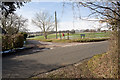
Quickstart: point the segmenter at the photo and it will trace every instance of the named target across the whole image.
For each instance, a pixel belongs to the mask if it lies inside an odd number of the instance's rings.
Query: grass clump
[[[96,78],[117,78],[118,76],[117,60],[117,58],[113,57],[116,56],[116,54],[113,55],[115,56],[112,56],[112,58],[110,53],[103,53],[105,54],[100,54],[96,55],[89,60],[87,64],[89,69],[90,70],[92,74],[96,76]]]

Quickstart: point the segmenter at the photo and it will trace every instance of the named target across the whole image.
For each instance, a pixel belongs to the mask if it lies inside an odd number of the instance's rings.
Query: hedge
[[[23,34],[19,34],[9,35],[5,34],[7,35],[2,35],[2,51],[8,50],[11,49],[23,47],[24,43],[24,35]]]
[[[25,41],[26,39],[28,36],[29,35],[25,32],[22,32],[19,34],[23,34]]]

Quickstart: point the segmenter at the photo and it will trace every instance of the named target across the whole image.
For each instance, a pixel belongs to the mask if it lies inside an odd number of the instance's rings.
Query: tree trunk
[[[45,31],[44,34],[44,38],[47,39],[47,35]]]
[[[47,36],[44,23],[43,22],[43,27],[44,33],[43,31],[44,35],[44,38],[47,39]]]

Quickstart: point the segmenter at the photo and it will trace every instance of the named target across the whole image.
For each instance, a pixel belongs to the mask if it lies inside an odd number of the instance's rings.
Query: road
[[[108,49],[108,44],[110,44],[106,41],[102,41],[102,42],[83,43],[83,44],[72,46],[56,47],[58,48],[47,50],[45,50],[38,52],[30,54],[27,53],[26,55],[20,55],[16,56],[4,57],[2,60],[3,65],[2,66],[3,74],[2,72],[3,78],[27,78],[33,75],[37,75],[37,74],[49,71],[53,69],[57,69],[56,68],[70,64],[76,63],[80,61],[81,60],[91,57],[96,54],[98,54],[106,52]]]

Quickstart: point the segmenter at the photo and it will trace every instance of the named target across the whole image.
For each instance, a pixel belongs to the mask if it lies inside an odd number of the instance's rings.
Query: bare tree
[[[118,48],[118,53],[120,53],[120,1],[112,1],[110,2],[80,2],[76,4],[80,5],[84,5],[83,6],[88,8],[92,10],[94,12],[91,14],[96,14],[100,16],[102,16],[100,17],[105,20],[102,20],[110,24],[113,31],[115,32],[115,30],[118,34],[117,35],[118,40],[117,38]]]
[[[99,21],[99,25],[97,27],[94,27],[96,29],[97,32],[101,32],[101,30],[102,28],[108,28],[108,26],[105,25],[105,24],[108,24],[106,22],[103,22],[103,20],[102,21],[101,20]],[[103,24],[104,24],[104,27]],[[104,24],[105,23],[105,24]]]
[[[100,20],[101,19],[105,19],[100,21],[106,22],[110,25],[111,28],[114,33],[113,35],[117,37],[113,37],[116,38],[113,42],[114,44],[113,43],[111,47],[113,46],[115,47],[114,49],[116,50],[111,50],[113,51],[109,54],[111,57],[110,61],[111,67],[110,71],[111,70],[112,77],[115,76],[113,71],[114,71],[113,67],[114,61],[113,63],[114,60],[115,59],[119,59],[117,60],[119,61],[118,63],[120,62],[119,60],[120,52],[120,1],[110,1],[106,2],[108,1],[100,2],[101,1],[97,2],[75,2],[75,5],[76,3],[79,7],[80,5],[88,8],[92,10],[92,15],[99,15]],[[118,74],[119,76],[118,76],[120,79],[120,75],[119,75],[120,71],[119,69]],[[115,49],[116,47],[117,45],[117,49]],[[120,67],[120,65],[117,66]],[[117,57],[118,54],[118,58]],[[112,58],[114,57],[114,59]],[[116,63],[117,61],[115,62]]]
[[[3,30],[5,30],[6,34],[12,34],[10,35],[14,34],[18,34],[17,33],[22,31],[26,29],[27,31],[26,25],[27,19],[25,19],[21,16],[17,16],[16,14],[9,14],[7,17],[7,18],[4,16],[1,17],[0,25]]]
[[[113,77],[119,77],[120,78],[120,69],[118,69],[118,66],[120,68],[120,65],[119,64],[117,65],[117,63],[120,63],[120,59],[119,58],[120,57],[120,1],[117,0],[116,1],[114,0],[114,1],[105,0],[105,1],[103,1],[101,0],[101,1],[99,1],[98,2],[96,1],[96,2],[93,2],[92,0],[89,0],[89,1],[80,1],[80,2],[74,2],[72,3],[72,7],[74,7],[74,8],[78,7],[79,8],[79,7],[83,7],[83,6],[89,8],[92,12],[90,15],[94,16],[93,15],[98,17],[98,19],[102,19],[100,21],[102,21],[108,23],[110,28],[112,29],[113,35],[115,39],[114,39],[111,41],[112,45],[111,45],[111,48],[109,52],[110,60],[109,62],[111,65],[110,69],[109,70],[111,71],[110,76],[113,78]],[[116,70],[119,70],[118,73],[115,73],[114,70],[116,68]],[[80,18],[81,20],[86,20],[86,19],[82,19],[81,15]],[[117,74],[118,76],[115,76],[115,74]],[[74,0],[70,0],[70,1],[74,1]],[[112,65],[116,63],[116,65]],[[90,1],[92,1],[91,3]],[[113,47],[115,47],[113,48]],[[119,55],[117,56],[117,55]],[[115,67],[113,68],[113,67]],[[114,43],[114,44],[113,43]],[[119,61],[119,62],[118,62]]]
[[[54,28],[54,21],[52,16],[49,16],[51,15],[47,12],[43,12],[41,10],[38,14],[37,12],[35,16],[32,20],[32,22],[41,29],[41,32],[42,30],[44,34],[44,38],[47,39],[47,32],[53,30]]]
[[[75,10],[75,8],[79,8],[84,6],[85,7],[89,8],[92,12],[93,13],[89,14],[88,18],[89,17],[92,15],[98,16],[96,17],[102,20],[99,21],[102,21],[103,19],[103,21],[108,23],[112,25],[115,25],[116,21],[119,25],[120,19],[120,1],[105,1],[101,2],[103,1],[93,2],[89,2],[91,1],[87,2],[84,1],[76,2],[75,3],[74,0],[70,0],[70,1],[74,1],[72,2],[74,3],[71,3],[73,10]],[[82,17],[80,16],[79,16],[80,18]],[[81,19],[84,20],[86,19]]]

